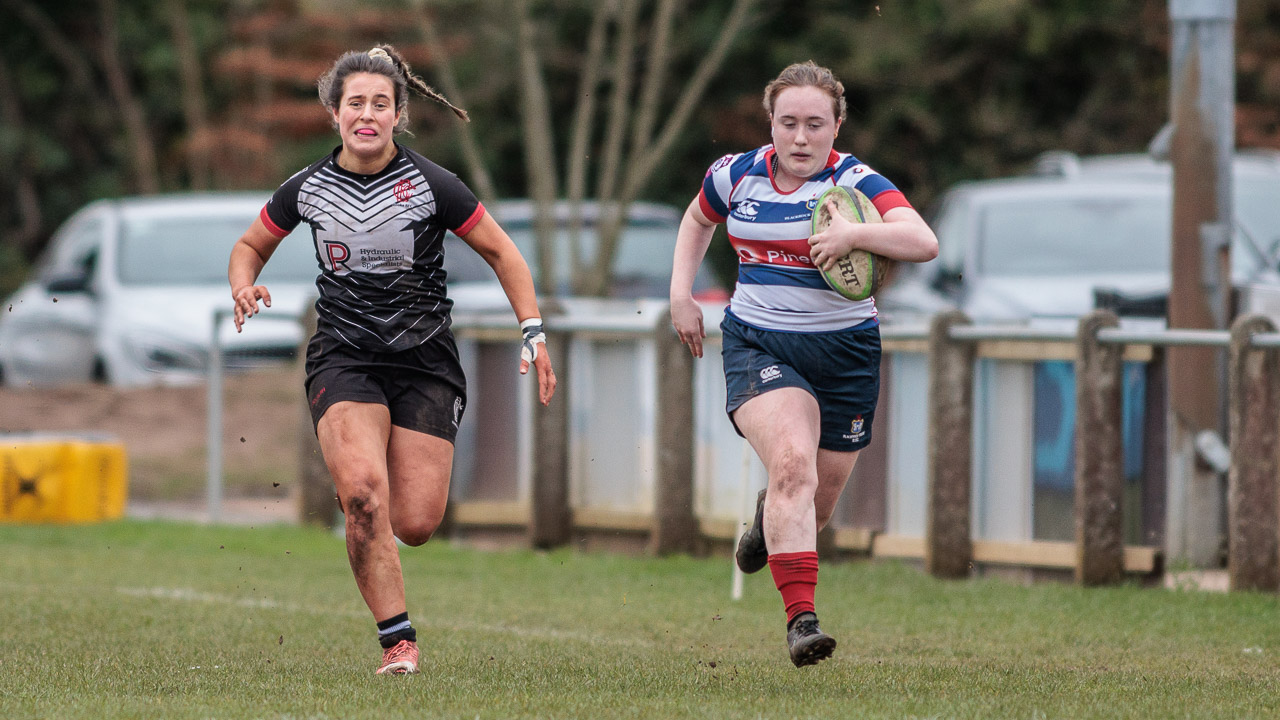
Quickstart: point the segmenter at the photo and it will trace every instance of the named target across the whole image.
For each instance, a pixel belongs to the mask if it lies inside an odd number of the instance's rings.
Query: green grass
[[[353,585],[341,539],[316,531],[288,527],[242,528],[125,522],[85,527],[0,527],[0,718],[883,718],[1264,718],[1280,716],[1280,619],[1275,596],[1210,594],[1129,587],[1086,590],[1052,583],[1026,587],[994,580],[939,582],[908,566],[876,563],[825,564],[817,597],[824,627],[841,641],[835,658],[814,668],[795,670],[785,656],[780,600],[766,573],[747,578],[745,599],[729,600],[729,560],[639,558],[575,552],[478,552],[436,542],[403,552],[412,618],[419,630],[423,673],[410,678],[375,677],[374,626]]]

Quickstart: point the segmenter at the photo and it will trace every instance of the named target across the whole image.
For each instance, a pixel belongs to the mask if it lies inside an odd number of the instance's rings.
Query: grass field
[[[817,594],[824,627],[841,641],[835,659],[798,671],[786,659],[780,601],[766,573],[748,578],[744,600],[729,600],[729,560],[639,558],[574,552],[478,552],[438,542],[403,551],[411,615],[419,631],[423,673],[408,678],[375,677],[374,629],[347,569],[341,538],[306,529],[191,526],[167,523],[125,522],[80,528],[0,526],[0,718],[20,718],[1271,718],[1280,716],[1280,621],[1276,597],[1135,588],[1085,590],[1052,584],[1024,587],[993,580],[940,583],[903,564],[824,564]]]

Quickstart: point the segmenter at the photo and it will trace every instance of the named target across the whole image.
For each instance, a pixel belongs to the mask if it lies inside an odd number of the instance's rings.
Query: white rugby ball
[[[888,259],[861,249],[855,249],[837,261],[831,271],[818,268],[827,284],[838,293],[851,300],[864,300],[874,295],[883,285],[890,265]],[[872,202],[863,193],[852,187],[834,186],[819,196],[812,217],[811,235],[819,234],[831,225],[831,212],[828,206],[833,199],[835,208],[848,220],[855,223],[877,223],[883,220]]]

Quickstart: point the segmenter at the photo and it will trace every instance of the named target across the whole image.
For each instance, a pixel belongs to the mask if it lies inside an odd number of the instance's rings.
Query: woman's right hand
[[[672,300],[671,309],[672,324],[682,343],[688,346],[692,355],[697,358],[701,358],[703,354],[702,341],[706,336],[703,321],[703,313],[700,305],[691,296],[687,296]]]
[[[261,299],[266,307],[271,307],[271,299],[270,294],[266,287],[261,285],[245,285],[233,291],[234,309],[234,320],[237,332],[241,332],[242,327],[246,320],[259,312],[257,302]]]

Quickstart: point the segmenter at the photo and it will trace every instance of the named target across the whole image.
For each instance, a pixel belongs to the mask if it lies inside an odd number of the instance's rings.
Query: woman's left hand
[[[526,331],[526,336],[521,351],[521,361],[519,371],[521,375],[527,374],[531,361],[537,372],[539,387],[539,399],[544,406],[548,405],[554,394],[557,382],[546,347],[545,337],[539,324],[536,328],[530,328],[533,332]]]
[[[856,226],[837,211],[834,199],[828,201],[827,208],[831,216],[831,222],[826,230],[809,238],[810,254],[815,266],[828,271],[832,269],[837,261],[856,248],[855,240]]]
[[[548,405],[555,392],[557,380],[553,370],[549,356],[544,345],[540,350],[534,360],[533,365],[537,372],[539,387],[539,400],[544,406]],[[527,374],[530,364],[527,360],[522,359],[519,370],[522,375]]]

